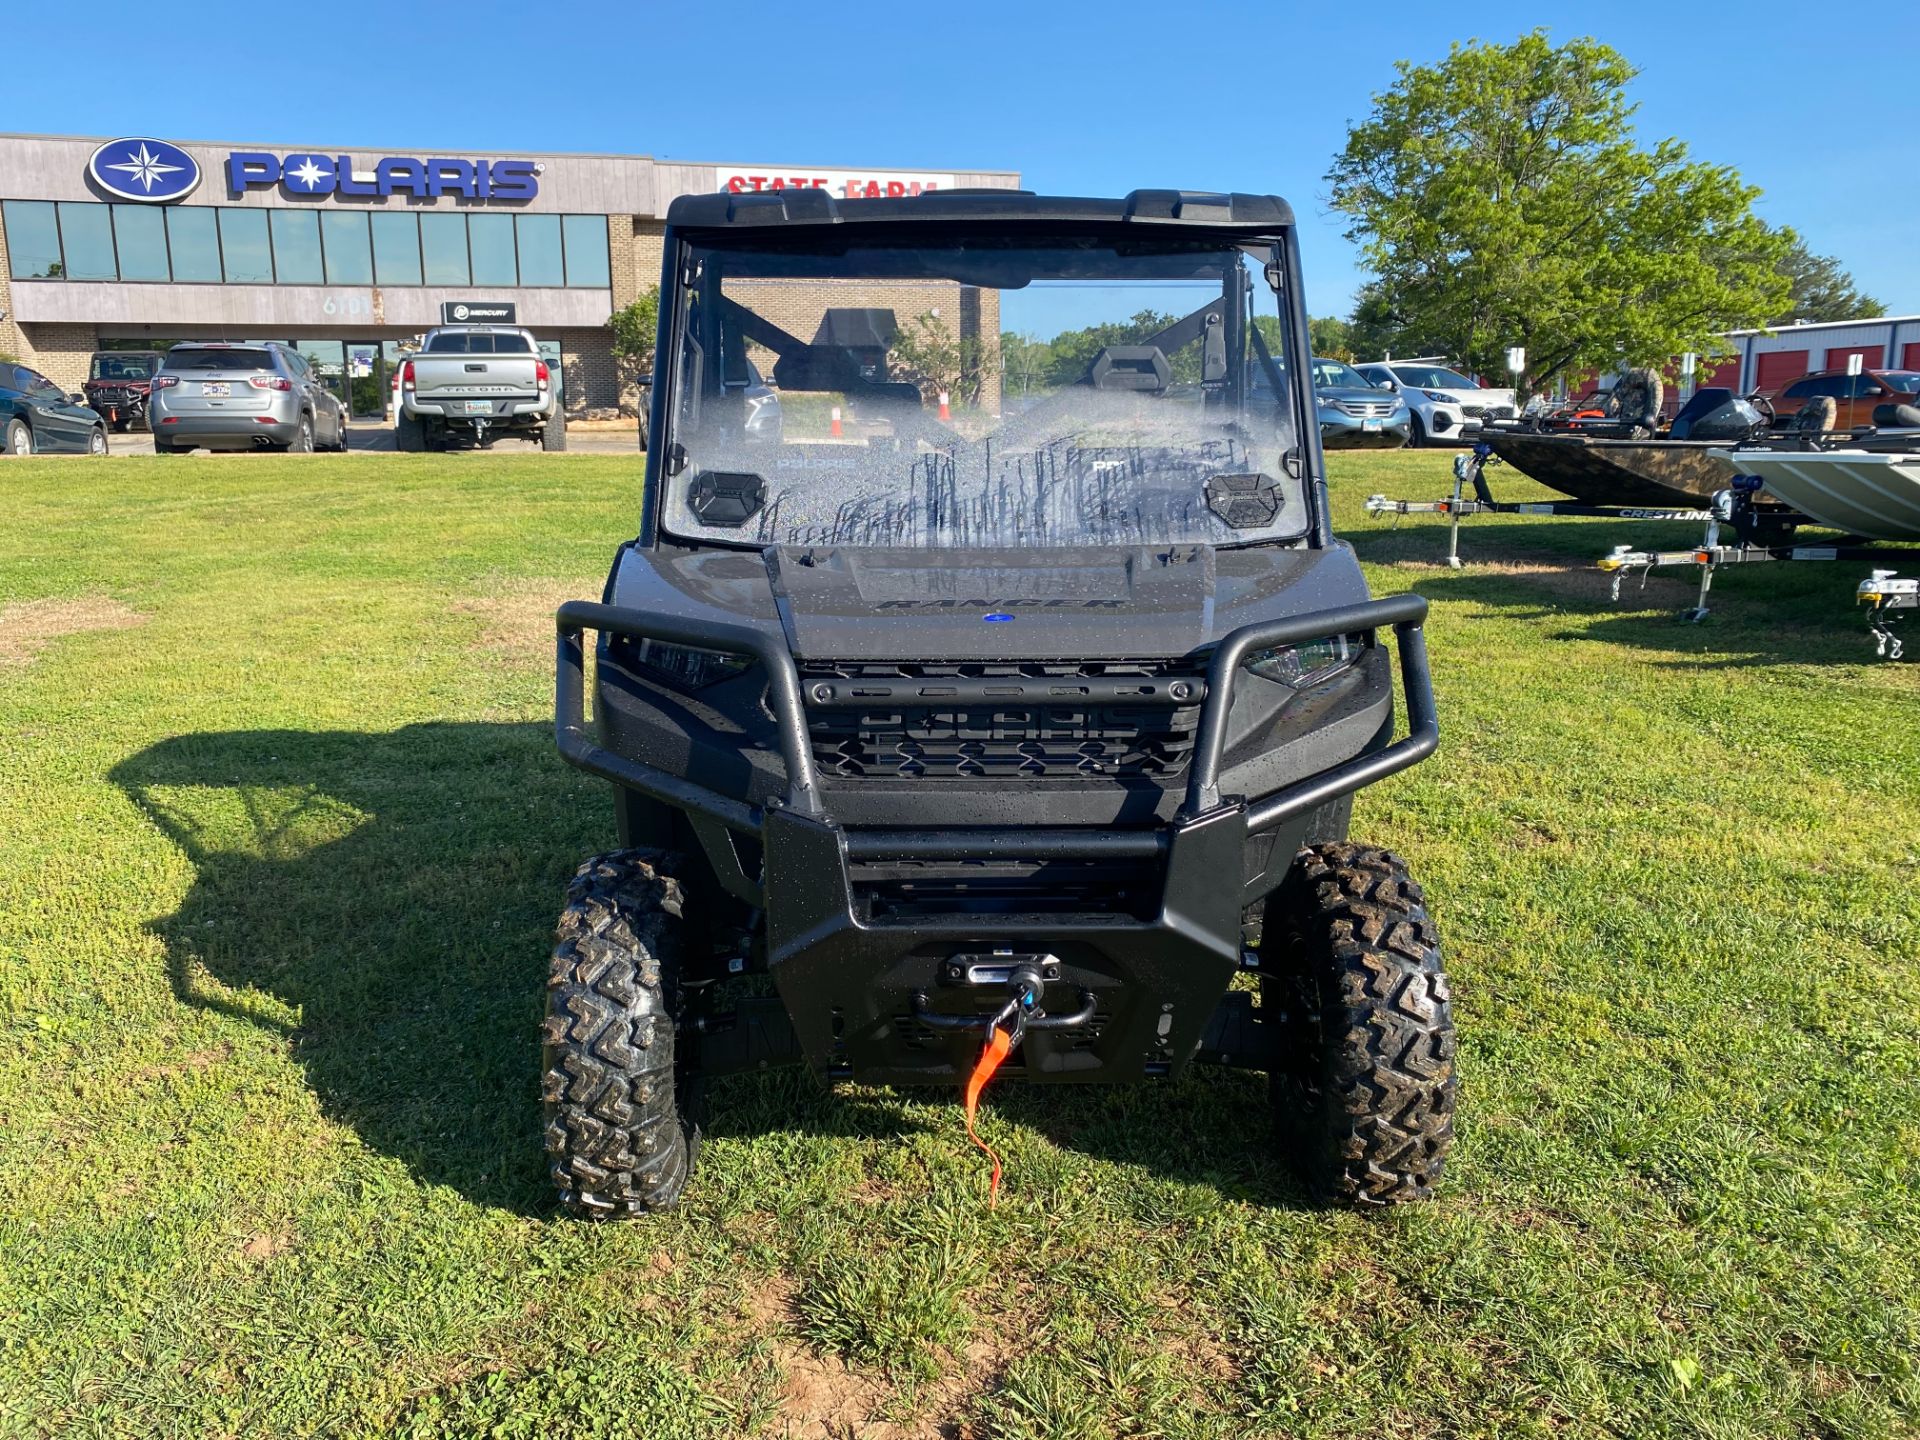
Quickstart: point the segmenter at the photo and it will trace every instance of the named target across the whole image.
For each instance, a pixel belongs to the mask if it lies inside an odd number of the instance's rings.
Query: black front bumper
[[[88,406],[111,425],[145,426],[149,392],[109,390],[90,390],[86,392]]]
[[[942,1014],[985,1020],[1005,997],[945,983],[956,954],[1002,955],[1051,960],[1060,984],[1046,996],[1056,1011],[1092,1000],[1093,1019],[1077,1028],[1029,1032],[1010,1072],[1048,1080],[1113,1080],[1174,1073],[1192,1056],[1241,959],[1243,915],[1278,879],[1317,811],[1432,754],[1439,740],[1423,635],[1426,601],[1408,594],[1246,626],[1229,634],[1213,649],[1183,804],[1171,823],[1139,828],[847,828],[830,815],[817,780],[798,672],[782,636],[742,625],[702,623],[587,602],[569,602],[557,614],[556,741],[569,763],[685,812],[722,884],[765,911],[767,961],[804,1053],[820,1073],[882,1083],[950,1082],[964,1075],[978,1049],[979,1031],[939,1026]],[[583,719],[585,630],[723,651],[760,662],[788,779],[787,793],[759,807],[606,749]],[[1384,628],[1396,631],[1409,734],[1259,797],[1222,796],[1219,781],[1233,687],[1249,651]],[[1071,876],[1096,866],[1131,902],[942,912],[936,905],[877,906],[871,896],[898,874],[926,864],[1054,867]],[[1247,862],[1255,844],[1279,858],[1279,869]]]

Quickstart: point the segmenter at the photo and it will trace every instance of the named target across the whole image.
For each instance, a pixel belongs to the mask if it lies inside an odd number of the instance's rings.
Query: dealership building
[[[666,208],[678,195],[805,186],[853,196],[906,195],[933,189],[1018,187],[1011,171],[918,172],[763,164],[689,163],[634,156],[303,148],[268,144],[0,135],[0,349],[70,390],[80,389],[95,351],[157,349],[187,339],[280,340],[294,344],[360,415],[384,412],[389,369],[431,325],[463,319],[509,319],[530,329],[560,371],[569,411],[615,408],[623,399],[606,320],[658,282]]]

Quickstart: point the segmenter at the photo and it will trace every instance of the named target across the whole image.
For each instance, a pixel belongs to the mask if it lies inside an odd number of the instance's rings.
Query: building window
[[[551,215],[522,215],[514,217],[518,241],[520,285],[524,287],[561,287],[565,282],[559,217]]]
[[[173,281],[179,283],[218,283],[223,278],[215,209],[203,207],[170,208],[165,214]]]
[[[227,283],[271,284],[274,280],[266,210],[223,208],[218,213],[224,276]]]
[[[63,277],[72,280],[112,280],[117,276],[109,209],[101,204],[59,202],[58,206],[64,262]]]
[[[115,203],[111,210],[120,279],[127,281],[167,281],[170,277],[164,212],[156,207]]]
[[[467,217],[471,248],[472,284],[479,287],[516,287],[519,283],[516,255],[514,216],[500,214],[475,214]]]
[[[418,286],[422,283],[420,239],[416,217],[410,213],[389,213],[376,211],[371,214],[375,280],[379,285]]]
[[[14,279],[59,278],[64,275],[54,203],[35,201],[6,201],[0,208],[0,215],[4,220],[11,275]]]
[[[611,287],[607,221],[602,216],[570,215],[563,218],[566,270],[566,283],[569,287],[606,288]]]
[[[422,213],[419,217],[425,283],[429,285],[464,287],[470,284],[467,217],[459,214]]]
[[[227,207],[177,207],[9,200],[0,205],[12,278],[200,283],[488,288],[610,288],[610,261],[606,217]]]
[[[319,216],[314,210],[271,210],[271,234],[277,280],[282,284],[317,285],[324,283],[324,269],[319,233]]]
[[[324,244],[326,282],[335,285],[370,285],[374,276],[366,213],[357,211],[326,211],[321,214],[322,239]]]

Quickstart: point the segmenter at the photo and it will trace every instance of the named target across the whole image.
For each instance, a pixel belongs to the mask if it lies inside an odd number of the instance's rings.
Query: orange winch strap
[[[996,1206],[1002,1171],[1000,1156],[976,1133],[975,1120],[979,1098],[985,1086],[1010,1053],[1014,1036],[996,1025],[991,1031],[983,1052],[966,1086],[964,1108],[967,1133],[972,1143],[985,1153],[992,1162],[989,1196],[990,1207]]]

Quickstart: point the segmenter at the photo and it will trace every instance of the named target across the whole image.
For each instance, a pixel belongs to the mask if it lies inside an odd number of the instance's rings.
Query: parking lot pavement
[[[596,422],[568,427],[568,453],[625,453],[640,457],[634,422],[620,422]],[[395,453],[392,425],[382,421],[351,421],[348,430],[349,453]],[[146,431],[130,431],[113,435],[110,439],[110,455],[151,455],[152,438]],[[458,454],[507,453],[538,453],[538,446],[525,441],[503,440],[498,442],[492,452],[458,450],[446,453]],[[254,453],[250,451],[225,452],[238,456]]]

